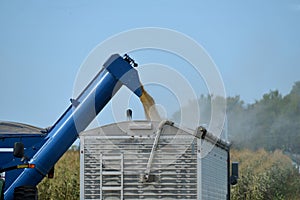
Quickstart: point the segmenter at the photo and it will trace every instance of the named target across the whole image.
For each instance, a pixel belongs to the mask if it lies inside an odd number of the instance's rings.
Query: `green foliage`
[[[231,196],[233,200],[283,200],[285,199],[294,200],[300,199],[300,190],[299,186],[300,182],[300,176],[289,157],[283,154],[282,151],[277,150],[272,153],[269,153],[262,149],[255,152],[248,150],[244,150],[240,151],[234,150],[231,152],[231,156],[232,160],[239,162],[240,166],[240,173],[238,183],[237,185],[232,187]]]
[[[229,124],[228,127],[231,140],[236,148],[248,148],[254,150],[261,148],[264,148],[270,151],[274,151],[276,149],[281,149],[284,151],[300,154],[300,136],[299,132],[300,128],[300,82],[296,82],[289,94],[284,97],[276,90],[263,95],[262,99],[257,101],[254,103],[247,106],[243,106],[243,102],[238,99],[240,98],[227,98],[227,112]]]
[[[38,186],[39,195],[39,199],[48,200],[75,200],[79,199],[79,192],[80,194],[79,186],[80,182],[79,177],[79,167],[80,163],[79,158],[79,151],[70,150],[65,153],[55,166],[55,175],[53,179],[44,178],[42,182]]]
[[[247,105],[241,100],[239,96],[231,97],[227,97],[226,102],[226,112],[228,123],[228,131],[230,140],[235,148],[248,148],[254,150],[264,148],[269,151],[273,151],[276,149],[281,149],[286,152],[300,154],[300,136],[299,132],[300,128],[300,81],[295,83],[290,93],[283,97],[277,90],[271,91],[263,95],[261,99],[252,104]],[[195,106],[199,106],[200,114],[199,125],[209,124],[211,119],[211,109],[212,101],[218,101],[217,105],[224,103],[217,97],[201,95],[197,102],[190,101],[188,105],[183,106],[180,110],[174,113],[172,120],[178,123],[181,123],[181,111],[184,110],[190,113],[190,117],[193,119],[195,118],[194,114]]]

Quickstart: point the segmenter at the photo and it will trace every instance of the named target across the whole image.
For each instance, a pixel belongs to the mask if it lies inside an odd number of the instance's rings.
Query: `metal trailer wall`
[[[81,153],[80,164],[80,199],[159,199],[226,199],[228,194],[227,182],[228,180],[227,156],[228,148],[222,145],[214,146],[205,158],[201,158],[204,154],[207,147],[211,147],[215,140],[199,139],[195,137],[198,131],[186,130],[181,129],[169,122],[129,121],[120,123],[108,125],[84,132],[80,136],[80,149]],[[145,181],[145,174],[150,173],[148,181]]]
[[[199,194],[199,199],[204,199],[204,200],[208,199],[215,200],[224,199],[222,200],[229,199],[228,183],[229,185],[228,172],[229,168],[228,167],[228,151],[229,149],[218,146],[206,140],[199,140],[198,145],[199,145],[198,149],[202,149],[202,151],[197,155],[203,157],[198,160],[198,177],[199,175],[198,183],[199,191],[201,191]]]

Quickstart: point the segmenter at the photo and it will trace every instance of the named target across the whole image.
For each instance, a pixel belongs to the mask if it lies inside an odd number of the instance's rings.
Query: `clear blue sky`
[[[80,66],[89,53],[95,46],[109,37],[120,32],[135,28],[150,27],[159,27],[172,29],[183,33],[191,37],[204,47],[218,67],[224,82],[227,95],[231,96],[238,95],[247,103],[251,103],[260,98],[265,93],[277,89],[284,95],[289,92],[294,82],[300,80],[300,0],[236,1],[120,1],[86,1],[70,0],[68,1],[0,1],[0,95],[0,120],[23,122],[43,127],[51,125],[69,105],[69,99],[72,95],[73,86],[77,72]],[[135,58],[138,62],[144,58],[141,52]]]

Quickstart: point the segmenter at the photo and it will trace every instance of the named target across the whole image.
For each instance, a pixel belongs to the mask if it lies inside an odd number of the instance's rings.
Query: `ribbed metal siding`
[[[124,157],[123,191],[124,199],[197,199],[197,160],[196,145],[193,137],[172,127],[165,127],[163,132],[159,140],[158,147],[155,153],[153,162],[150,173],[152,181],[143,183],[141,181],[141,175],[145,172],[154,140],[154,136],[146,137],[115,136],[107,137],[84,137],[84,199],[100,199],[100,194],[103,194],[102,199],[120,199],[120,191],[105,191],[101,190],[100,183],[101,176],[100,171],[101,156],[117,156],[123,153]],[[102,176],[103,187],[120,185],[120,176]],[[116,160],[103,160],[104,167],[102,173],[106,171],[119,171],[119,165]]]
[[[227,151],[217,146],[213,146],[213,148],[201,160],[201,165],[200,163],[201,169],[200,171],[201,175],[201,199],[210,200],[223,200],[227,199],[228,192],[228,188],[227,186],[228,182],[227,163],[228,156]],[[211,146],[207,141],[203,140],[201,145],[206,147]]]
[[[164,125],[158,143],[158,147],[154,153],[154,157],[150,173],[152,181],[148,182],[141,182],[141,175],[145,172],[157,131],[154,127],[143,124],[145,129],[137,129],[131,130],[123,127],[129,127],[129,122],[119,125],[111,125],[90,131],[81,135],[81,199],[180,199],[215,199],[226,200],[228,195],[227,180],[228,176],[227,169],[227,156],[228,146],[218,142],[219,145],[214,146],[210,135],[203,139],[195,139],[190,132],[188,133],[171,125]],[[120,157],[120,155],[123,159],[121,168],[120,160],[113,160],[101,159],[101,157]],[[119,172],[123,169],[122,176]]]

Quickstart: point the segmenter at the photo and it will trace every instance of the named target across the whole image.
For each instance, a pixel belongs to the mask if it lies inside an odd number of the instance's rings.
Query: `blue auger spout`
[[[16,187],[28,185],[31,186],[36,186],[48,173],[63,154],[64,154],[77,138],[79,133],[85,129],[110,100],[123,84],[125,85],[139,97],[142,95],[141,84],[137,72],[134,68],[136,65],[132,59],[126,55],[122,58],[119,54],[114,54],[105,62],[104,66],[96,76],[76,99],[72,99],[69,107],[53,126],[49,129],[46,137],[44,137],[42,144],[40,148],[29,161],[29,164],[34,164],[35,168],[27,168],[14,180],[12,184],[8,186],[4,194],[4,198],[7,200],[13,199],[14,191]]]

